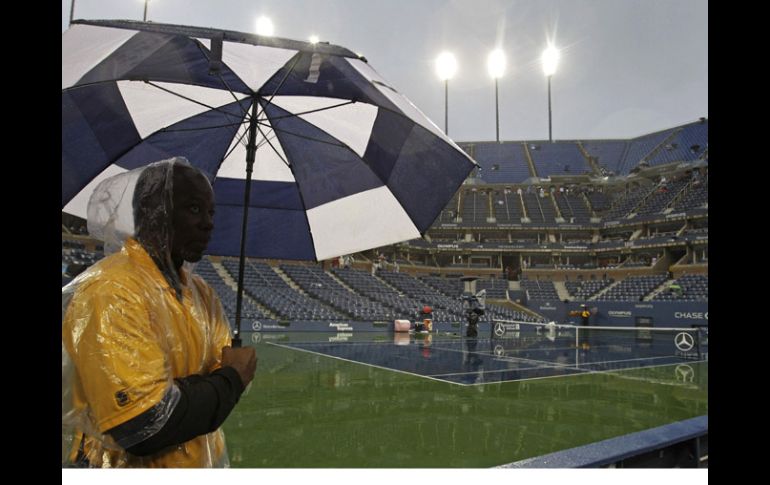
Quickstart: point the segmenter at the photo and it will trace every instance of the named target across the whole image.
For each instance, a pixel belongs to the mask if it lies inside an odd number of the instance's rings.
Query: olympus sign
[[[697,319],[708,320],[708,312],[675,312],[674,317],[678,319]]]

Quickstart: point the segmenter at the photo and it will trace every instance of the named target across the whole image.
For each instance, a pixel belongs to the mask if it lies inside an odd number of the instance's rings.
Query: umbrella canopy
[[[182,155],[212,179],[216,202],[215,230],[207,252],[220,255],[239,255],[242,229],[245,233],[244,255],[267,258],[321,260],[419,237],[426,231],[475,165],[436,125],[370,67],[366,59],[342,47],[211,29],[130,21],[75,21],[62,36],[62,210],[85,218],[87,200],[94,187],[105,177],[163,159]]]

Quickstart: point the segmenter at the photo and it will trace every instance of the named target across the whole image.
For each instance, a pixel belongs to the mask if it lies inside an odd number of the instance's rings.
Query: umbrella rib
[[[263,136],[264,141],[271,147],[276,154],[284,163],[288,168],[290,165],[287,160],[283,157],[273,145],[262,130],[261,126],[260,128],[260,123],[258,123],[257,128],[262,136]]]
[[[242,141],[244,137],[248,132],[245,129],[243,133],[240,136],[233,145],[231,149],[226,154],[222,159],[223,160],[227,159],[238,145]]]
[[[208,105],[202,102],[173,91],[158,85],[150,81],[146,81],[144,82],[156,88],[178,97],[199,105],[214,111],[219,112],[227,116],[233,116],[232,114],[213,106]],[[238,104],[240,108],[240,100],[236,99],[237,104]]]
[[[271,95],[269,99],[266,100],[266,104],[271,104],[272,100],[275,96],[278,91],[283,85],[288,77],[288,76],[293,70],[299,60],[300,56],[296,55],[293,62],[291,66],[284,75],[281,81]],[[264,107],[259,103],[259,110],[256,115],[257,119],[257,125],[259,125],[259,118],[264,111]],[[278,154],[278,153],[269,141],[262,130],[259,130],[263,137],[268,143],[274,151]],[[244,132],[244,135],[242,135],[233,147],[233,150],[237,144],[237,143],[241,143],[243,139],[243,136],[248,132]],[[251,117],[248,112],[244,115],[251,121]],[[278,155],[284,162],[288,167],[288,162]],[[232,153],[232,149],[225,157],[226,158]],[[236,101],[240,108],[240,103],[236,97]],[[230,89],[226,82],[224,84]],[[262,142],[260,146],[265,145]],[[242,106],[240,110],[243,110]],[[175,92],[171,94],[176,94]],[[210,109],[215,109],[214,107]],[[196,102],[192,100],[190,101]],[[271,127],[273,130],[275,129]],[[221,79],[221,73],[220,76]],[[259,128],[259,126],[256,127]]]
[[[357,102],[352,100],[342,103],[338,104],[316,109],[301,112],[293,113],[289,113],[288,115],[278,116],[274,116],[269,119],[275,120],[289,118],[313,113],[331,109],[348,105],[356,103]]]
[[[225,80],[220,71],[218,74],[219,78],[238,105],[241,110],[241,114],[245,119],[249,119],[250,115],[249,116],[248,110],[243,109],[238,99],[235,95],[233,91],[229,86],[229,85]]]
[[[260,134],[262,134],[263,135],[263,139],[260,140],[257,144],[257,150],[258,150],[264,146],[266,142],[264,138],[264,135],[260,129]]]
[[[347,102],[325,107],[297,113],[292,113],[282,116],[276,116],[269,119],[271,121],[285,119],[322,111],[356,103],[353,101],[347,101]],[[323,143],[327,143],[345,148],[343,144],[336,144],[308,137],[305,136],[304,138]],[[264,121],[258,121],[258,125],[262,125],[269,126],[275,134],[276,128],[272,124],[268,124]],[[285,130],[281,130],[287,133],[295,135],[302,138],[303,136]],[[260,133],[267,142],[267,137],[264,132],[260,129]],[[265,142],[261,142],[259,147],[263,146]],[[275,149],[271,144],[271,148]],[[267,121],[267,118],[262,119]]]
[[[239,122],[220,125],[216,125],[208,126],[197,128],[184,128],[174,129],[164,128],[158,131],[162,132],[183,132],[203,130],[214,129],[247,124],[243,121]]]
[[[241,115],[242,119],[248,119],[249,115],[248,111],[241,106],[240,101],[235,95],[233,91],[222,75],[221,70],[217,70],[217,75],[219,79],[226,88],[238,105],[241,111]],[[209,59],[210,63],[212,58],[208,55],[213,53],[211,50],[207,50],[199,40],[197,40],[196,43],[201,52]],[[208,73],[211,74],[211,71]],[[213,43],[213,37],[212,40]],[[221,58],[221,52],[220,55]]]
[[[268,99],[266,101],[266,105],[272,103],[272,99],[274,98],[278,91],[283,85],[287,79],[290,73],[291,73],[301,57],[299,52],[295,56],[294,60],[291,66],[284,75],[280,82]],[[260,104],[259,109],[257,113],[257,118],[258,120],[264,111],[265,107]],[[261,99],[265,99],[264,97]]]
[[[257,123],[257,128],[262,136],[262,139],[258,142],[257,146],[257,150],[258,149],[262,147],[267,143],[269,143],[268,136],[260,129],[259,128],[259,123]],[[274,139],[277,135],[274,132],[271,127],[272,136]],[[274,150],[275,151],[274,147],[271,146]]]
[[[268,125],[263,122],[258,122],[258,125],[263,125],[270,126],[275,131],[280,131],[284,133],[308,140],[326,144],[343,148],[348,148],[347,146],[341,143],[335,143],[315,138],[305,135],[303,135],[279,128],[275,126]]]

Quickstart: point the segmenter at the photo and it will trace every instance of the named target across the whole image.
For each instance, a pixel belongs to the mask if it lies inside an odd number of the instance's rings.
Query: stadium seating
[[[653,155],[648,158],[650,166],[655,166],[672,162],[693,161],[700,157],[705,149],[708,145],[708,120],[691,123],[680,128],[675,136],[666,143]]]
[[[605,279],[582,281],[568,281],[564,283],[570,295],[575,300],[587,300],[598,293],[605,288],[614,283],[614,279],[611,278]]]
[[[708,275],[699,275],[685,274],[672,282],[672,284],[678,284],[682,290],[681,293],[671,289],[667,288],[653,297],[653,300],[662,301],[708,301]]]
[[[534,164],[536,172],[538,176],[562,175],[572,175],[590,173],[591,170],[585,158],[580,151],[577,142],[559,142],[530,144],[529,152]]]
[[[598,296],[590,299],[600,301],[641,301],[656,288],[662,284],[666,279],[666,275],[647,275],[643,276],[631,276],[621,281],[616,285],[611,287],[605,292]]]
[[[552,281],[532,280],[525,279],[521,281],[522,289],[526,290],[527,298],[531,300],[559,300],[558,294]]]
[[[597,165],[604,168],[608,172],[616,174],[620,174],[620,165],[623,160],[625,153],[628,148],[628,142],[623,140],[611,140],[597,141],[587,141],[582,143],[583,147],[589,155],[595,158]]]
[[[626,155],[619,165],[618,175],[627,175],[658,146],[674,134],[675,128],[662,131],[642,136],[641,136],[630,141]]]
[[[482,142],[471,144],[459,144],[459,146],[474,157],[481,167],[480,176],[485,183],[518,183],[522,182],[531,176],[522,144],[518,142],[506,142],[502,143],[490,142]],[[472,150],[468,145],[472,145]]]

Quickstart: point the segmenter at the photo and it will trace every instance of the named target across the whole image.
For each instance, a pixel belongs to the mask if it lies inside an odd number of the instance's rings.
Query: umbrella
[[[212,179],[216,204],[215,229],[207,252],[220,255],[240,256],[235,333],[239,328],[244,256],[317,261],[415,238],[424,234],[476,164],[404,96],[387,83],[363,57],[341,47],[206,28],[120,20],[76,21],[62,34],[62,211],[84,217],[88,197],[95,186],[106,177],[172,156],[184,156]]]

